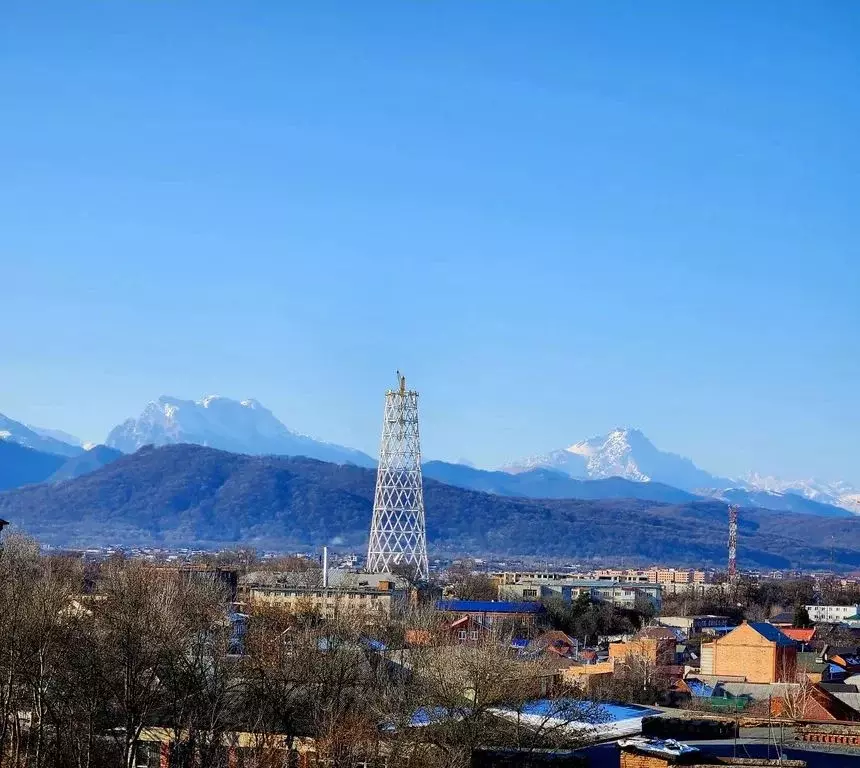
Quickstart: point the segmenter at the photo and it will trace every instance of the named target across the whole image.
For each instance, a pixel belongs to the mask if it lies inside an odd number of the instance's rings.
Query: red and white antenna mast
[[[730,580],[735,580],[737,573],[737,563],[736,559],[737,549],[737,539],[738,517],[739,506],[733,504],[728,507],[729,528],[728,547],[728,576]]]

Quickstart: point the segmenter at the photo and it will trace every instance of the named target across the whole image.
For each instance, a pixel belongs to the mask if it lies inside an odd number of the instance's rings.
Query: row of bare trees
[[[0,548],[0,768],[131,768],[159,764],[158,748],[147,756],[146,743],[169,743],[170,765],[207,767],[287,765],[285,745],[336,768],[371,759],[409,768],[467,765],[473,749],[481,746],[529,748],[580,742],[584,724],[598,719],[597,709],[565,696],[535,710],[529,702],[551,693],[554,672],[542,660],[518,658],[505,637],[488,634],[465,646],[454,645],[435,614],[419,609],[393,620],[371,622],[366,614],[345,610],[325,622],[313,611],[296,616],[274,609],[257,609],[248,618],[240,649],[237,645],[236,622],[226,595],[214,580],[132,560],[108,561],[94,580],[75,559],[41,555],[34,541],[12,536]],[[407,627],[422,641],[406,645]]]
[[[168,713],[175,723],[190,724],[203,713],[213,680],[212,660],[224,655],[230,634],[226,603],[216,583],[182,578],[179,573],[154,569],[139,561],[112,562],[102,569],[96,595],[82,596],[84,574],[80,563],[72,559],[41,556],[36,543],[22,537],[8,537],[0,550],[0,766],[135,766],[136,746],[144,727],[155,718]]]

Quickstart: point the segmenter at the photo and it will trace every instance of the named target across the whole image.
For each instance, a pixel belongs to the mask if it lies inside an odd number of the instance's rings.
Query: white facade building
[[[846,606],[838,605],[805,605],[811,621],[815,623],[840,623],[860,613],[860,605],[855,604]]]

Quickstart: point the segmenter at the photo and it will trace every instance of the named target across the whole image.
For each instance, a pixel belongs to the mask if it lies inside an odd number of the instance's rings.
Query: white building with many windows
[[[815,623],[842,623],[847,619],[860,613],[860,604],[854,604],[850,605],[805,605],[811,621]]]

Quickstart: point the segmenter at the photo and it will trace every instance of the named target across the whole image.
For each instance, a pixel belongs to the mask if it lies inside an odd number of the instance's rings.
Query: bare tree
[[[580,744],[589,724],[599,720],[599,711],[567,689],[557,686],[553,667],[543,658],[524,657],[511,647],[511,637],[503,632],[486,631],[467,644],[451,645],[450,635],[439,626],[438,617],[428,612],[409,616],[410,624],[420,629],[425,642],[391,658],[399,665],[399,673],[389,676],[388,685],[378,685],[380,717],[384,712],[388,723],[388,747],[394,763],[457,766],[468,765],[473,750],[481,746],[528,748]]]
[[[449,588],[457,598],[465,600],[492,600],[498,598],[498,588],[489,576],[476,570],[474,560],[462,560],[454,563],[448,570],[446,575]]]

